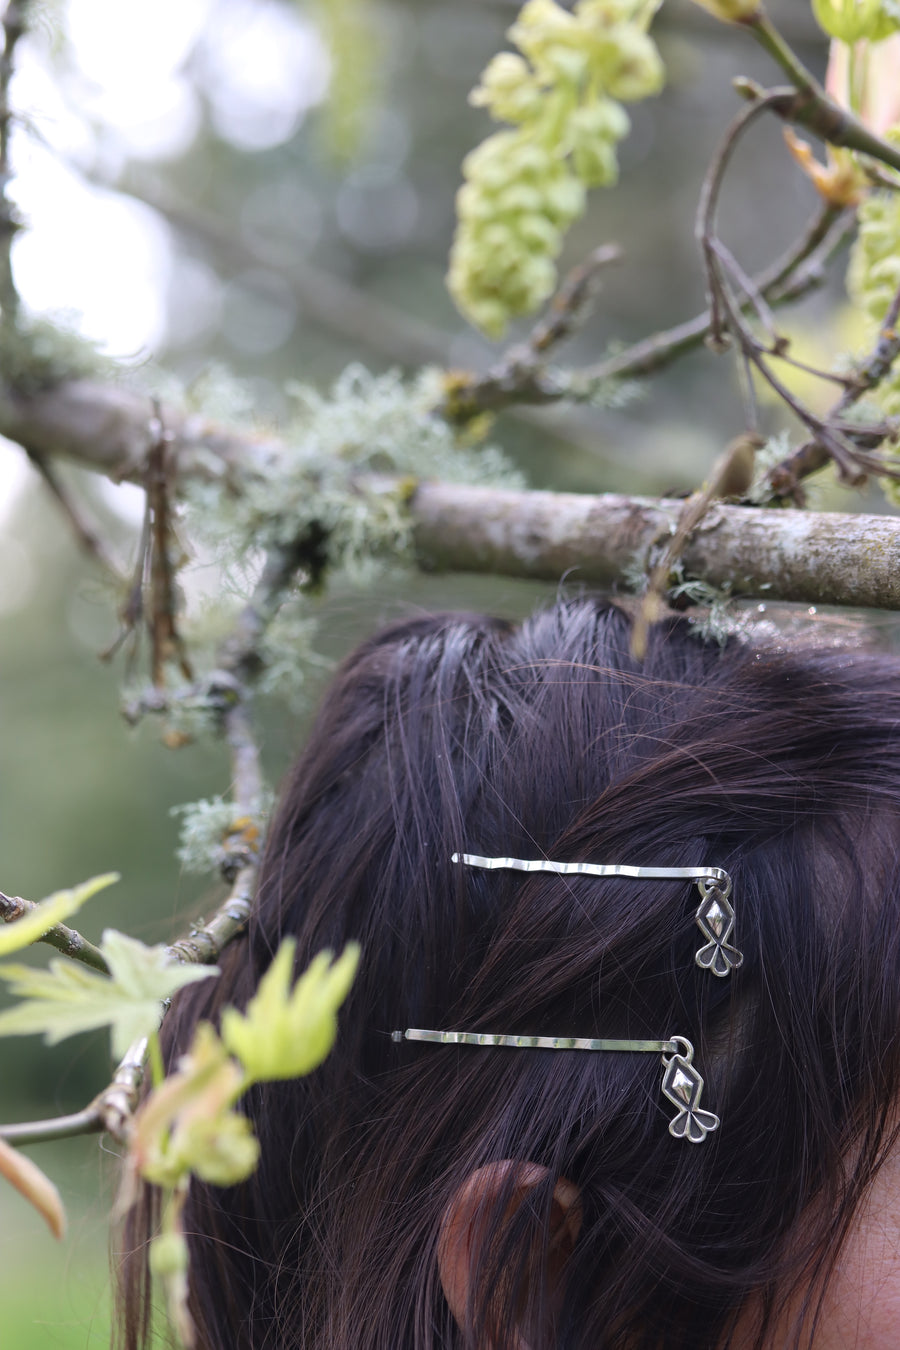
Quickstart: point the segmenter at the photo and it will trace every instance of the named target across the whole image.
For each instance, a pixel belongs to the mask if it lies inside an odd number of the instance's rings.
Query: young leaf
[[[191,1173],[215,1185],[232,1185],[248,1177],[256,1167],[260,1150],[249,1120],[231,1109],[246,1082],[239,1065],[230,1058],[210,1023],[199,1022],[190,1051],[180,1058],[177,1070],[145,1098],[135,1117],[130,1142],[130,1162],[148,1181],[172,1189],[184,1183]]]
[[[327,950],[318,954],[301,977],[292,985],[295,942],[287,938],[281,945],[244,1015],[232,1008],[226,1009],[222,1017],[222,1038],[228,1050],[240,1060],[250,1080],[260,1081],[291,1078],[309,1073],[323,1061],[332,1047],[337,1031],[336,1013],[348,992],[356,971],[360,952],[358,944],[350,942],[336,961]]]
[[[66,1223],[65,1212],[57,1189],[45,1174],[26,1156],[0,1138],[0,1175],[6,1178],[42,1215],[56,1238],[60,1239],[64,1236]]]
[[[8,955],[37,941],[51,928],[67,919],[80,909],[85,902],[98,892],[119,880],[119,873],[110,873],[95,877],[72,889],[60,891],[52,895],[22,917],[0,927],[0,956]]]
[[[12,993],[23,1001],[0,1014],[0,1035],[42,1034],[49,1045],[82,1031],[110,1026],[113,1056],[122,1057],[133,1042],[157,1029],[162,1002],[183,986],[218,973],[217,967],[200,967],[171,961],[163,946],[149,947],[112,929],[105,932],[100,947],[112,973],[109,977],[62,959],[54,959],[46,971],[21,965],[0,966],[0,977],[8,982]]]

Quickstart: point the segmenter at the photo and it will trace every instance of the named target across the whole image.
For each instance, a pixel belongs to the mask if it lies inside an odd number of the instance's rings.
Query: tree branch
[[[473,571],[557,582],[564,574],[588,584],[610,587],[636,562],[644,569],[658,543],[676,528],[684,502],[609,495],[593,496],[545,492],[519,492],[441,484],[422,484],[411,503],[422,566],[441,570]],[[714,503],[685,547],[681,556],[686,573],[720,587],[728,583],[736,594],[799,602],[894,609],[900,607],[900,518],[743,507]]]
[[[90,1106],[79,1112],[50,1119],[5,1125],[0,1126],[0,1138],[15,1146],[22,1146],[59,1140],[102,1131],[104,1127],[101,1114],[95,1107]]]
[[[897,326],[900,318],[900,286],[898,288],[881,326],[872,350],[848,379],[847,388],[827,414],[825,421],[833,425],[862,397],[876,387],[887,375],[900,354],[900,333]],[[830,448],[819,439],[810,439],[768,472],[767,481],[775,495],[802,499],[801,480],[825,466],[832,457]],[[856,460],[864,470],[868,465],[873,473],[884,473],[883,461],[856,449]],[[857,434],[859,429],[852,426],[845,427],[848,435]]]
[[[12,1144],[21,1146],[105,1131],[121,1142],[125,1141],[130,1121],[137,1103],[147,1046],[146,1037],[133,1044],[117,1069],[112,1081],[83,1111],[70,1115],[39,1121],[0,1125],[0,1137]]]
[[[120,585],[124,582],[119,570],[109,554],[104,543],[94,529],[87,523],[55,470],[43,455],[37,452],[29,452],[30,461],[67,518],[79,544],[90,557],[101,566],[111,580]]]
[[[423,566],[450,570],[491,572],[556,581],[571,568],[587,583],[610,585],[672,525],[682,505],[616,495],[594,497],[542,492],[515,493],[445,484],[422,484],[410,504]],[[683,554],[687,570],[716,584],[731,580],[737,592],[805,602],[900,608],[900,521],[894,518],[715,506]],[[77,381],[37,395],[0,402],[0,432],[26,446],[66,455],[97,471],[140,479],[148,443],[148,399],[117,387]],[[177,483],[182,476],[237,478],[255,467],[261,472],[279,447],[167,409],[165,423],[174,436],[172,451]]]
[[[652,374],[703,343],[711,331],[712,317],[709,309],[691,319],[641,340],[587,367],[570,371],[550,371],[544,366],[526,368],[527,379],[516,380],[511,354],[483,375],[454,373],[450,378],[445,411],[454,420],[465,420],[484,411],[494,411],[525,402],[544,406],[566,400],[582,402],[590,400],[604,385],[615,380]],[[846,210],[823,203],[793,246],[752,281],[758,293],[773,307],[797,300],[822,283],[826,266],[853,236]],[[750,309],[751,301],[745,298],[742,309]]]
[[[864,153],[896,170],[900,170],[900,148],[872,132],[850,111],[842,108],[827,93],[786,42],[760,5],[756,13],[741,22],[790,78],[794,86],[791,96],[775,105],[775,110],[783,120],[805,127],[830,144]]]
[[[46,943],[65,955],[107,975],[111,972],[101,951],[74,929],[61,923],[52,927],[37,941]],[[7,923],[14,922],[37,908],[35,904],[20,897],[10,897],[0,892],[0,920]]]

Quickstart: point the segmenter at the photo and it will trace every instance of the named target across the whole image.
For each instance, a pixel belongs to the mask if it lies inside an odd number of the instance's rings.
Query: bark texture
[[[422,567],[445,570],[473,571],[557,581],[566,573],[591,584],[609,585],[636,561],[645,562],[669,537],[684,503],[608,494],[593,496],[535,491],[522,492],[423,482],[411,500]],[[683,554],[685,573],[719,586],[729,583],[737,594],[812,603],[900,609],[900,521],[897,517],[746,508],[715,504],[694,531]],[[63,456],[115,478],[143,480],[148,452],[158,431],[152,399],[125,387],[78,380],[27,398],[8,394],[0,398],[0,434],[43,456]],[[262,469],[278,450],[277,443],[218,426],[201,417],[163,409],[162,416],[177,476],[221,477],[252,466]]]

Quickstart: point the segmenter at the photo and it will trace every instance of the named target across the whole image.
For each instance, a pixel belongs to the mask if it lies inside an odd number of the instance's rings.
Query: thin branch
[[[800,125],[815,133],[828,143],[867,155],[896,170],[900,170],[900,148],[872,132],[850,111],[842,108],[831,98],[786,42],[760,5],[759,9],[742,23],[789,77],[795,86],[789,97],[774,105],[774,109],[783,120]]]
[[[28,458],[61,508],[67,518],[80,545],[89,556],[102,567],[109,577],[118,584],[122,584],[123,580],[121,573],[108,552],[104,543],[96,532],[86,521],[60,478],[45,456],[36,452],[30,452]]]
[[[166,666],[176,660],[185,679],[192,679],[192,671],[177,624],[178,605],[175,578],[177,567],[172,559],[171,552],[174,536],[170,498],[172,474],[169,453],[173,436],[167,431],[160,407],[155,403],[152,424],[153,436],[146,463],[146,488],[149,523],[149,579],[150,603],[147,616],[151,642],[152,680],[156,687],[164,686]]]
[[[94,1107],[89,1107],[74,1114],[43,1120],[5,1125],[0,1126],[0,1138],[15,1146],[23,1146],[65,1139],[100,1132],[104,1127],[101,1113]]]
[[[462,424],[487,411],[494,411],[519,403],[545,404],[562,397],[561,382],[557,375],[547,369],[545,359],[552,349],[578,331],[594,304],[600,289],[602,270],[621,259],[621,252],[617,245],[604,245],[593,251],[587,259],[569,272],[544,314],[525,341],[510,348],[499,361],[483,375],[473,376],[465,372],[450,371],[445,377],[446,398],[438,411],[449,421]]]
[[[858,396],[846,388],[831,415],[823,418],[814,413],[784,383],[772,369],[769,358],[787,358],[788,339],[775,333],[769,309],[752,298],[752,305],[768,334],[768,341],[761,341],[744,318],[743,306],[733,287],[745,298],[748,292],[748,278],[716,235],[716,216],[724,177],[737,144],[754,122],[767,110],[780,106],[786,94],[781,88],[762,92],[732,120],[722,139],[705,178],[698,208],[696,231],[704,262],[713,323],[710,337],[721,351],[731,338],[737,342],[743,361],[763,378],[812,435],[827,457],[834,460],[843,480],[858,486],[869,472],[900,478],[900,470],[871,454],[863,447],[886,427],[863,424],[848,429],[842,414]],[[834,379],[830,372],[814,371],[821,379]],[[890,365],[878,364],[882,379]]]
[[[680,563],[691,535],[695,532],[717,498],[742,498],[753,482],[755,453],[765,442],[754,430],[735,438],[714,463],[707,480],[699,490],[691,494],[682,505],[678,520],[668,538],[659,558],[650,569],[644,594],[634,621],[631,643],[632,654],[642,661],[645,654],[650,625],[664,611],[663,596],[670,584],[673,571]]]
[[[327,331],[352,342],[357,351],[360,345],[404,366],[448,363],[454,336],[402,312],[376,296],[360,290],[347,281],[298,258],[296,247],[267,240],[258,234],[233,231],[222,218],[181,201],[143,179],[130,178],[124,186],[83,168],[79,170],[87,180],[147,204],[177,230],[200,241],[221,259],[243,268],[252,267],[276,273],[303,314]]]
[[[109,968],[101,951],[76,930],[64,924],[60,923],[50,928],[38,941],[46,943],[65,955],[105,974],[109,974]],[[18,897],[11,897],[0,892],[0,920],[6,923],[14,922],[39,907],[33,903]]]
[[[257,875],[257,864],[255,860],[240,870],[226,900],[206,923],[193,929],[189,935],[176,941],[167,949],[174,958],[183,962],[199,964],[214,964],[228,944],[243,931],[250,916]]]
[[[132,1045],[119,1065],[111,1081],[82,1112],[40,1121],[19,1123],[0,1126],[0,1136],[10,1143],[21,1146],[105,1131],[120,1142],[125,1142],[132,1117],[137,1104],[147,1049],[147,1038],[141,1038]]]
[[[900,355],[900,334],[897,327],[900,316],[900,287],[898,287],[872,349],[849,378],[848,387],[829,411],[825,420],[832,425],[840,426],[846,435],[862,440],[865,445],[865,427],[841,422],[842,417],[855,403],[878,385],[887,375]],[[774,494],[801,500],[802,492],[799,486],[802,479],[824,467],[831,457],[829,449],[818,437],[806,442],[769,471],[766,479]],[[869,429],[868,443],[876,446],[886,439],[896,439],[898,429],[896,422]],[[857,460],[864,467],[872,461],[857,447]],[[882,460],[876,460],[869,471],[877,473],[886,472]]]
[[[710,334],[712,317],[708,310],[690,320],[647,337],[589,367],[568,371],[529,370],[527,381],[517,386],[508,373],[500,380],[493,371],[483,375],[452,374],[447,402],[458,420],[485,411],[497,411],[525,401],[544,406],[565,400],[588,401],[605,385],[612,381],[647,375],[660,370],[684,354],[701,346]],[[852,237],[845,210],[823,202],[803,233],[785,254],[751,280],[757,292],[773,307],[797,300],[822,283],[827,265]]]

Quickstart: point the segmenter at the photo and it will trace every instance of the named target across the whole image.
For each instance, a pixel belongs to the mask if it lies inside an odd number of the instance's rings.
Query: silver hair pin
[[[669,1122],[669,1133],[676,1138],[684,1138],[693,1143],[701,1143],[720,1123],[717,1115],[698,1107],[705,1081],[693,1065],[694,1046],[686,1037],[675,1036],[665,1040],[633,1040],[503,1034],[457,1031],[444,1031],[410,1028],[391,1032],[395,1043],[405,1040],[432,1043],[528,1049],[659,1053],[663,1064],[662,1093],[677,1109],[677,1115]]]
[[[499,869],[603,877],[625,877],[639,879],[674,879],[695,881],[702,900],[695,913],[695,920],[707,942],[695,954],[695,964],[721,978],[742,965],[743,955],[730,941],[734,933],[735,915],[730,900],[733,881],[726,870],[716,867],[646,867],[618,864],[571,863],[546,860],[528,860],[505,857],[490,858],[464,853],[455,853],[450,857],[453,863],[489,870]]]

